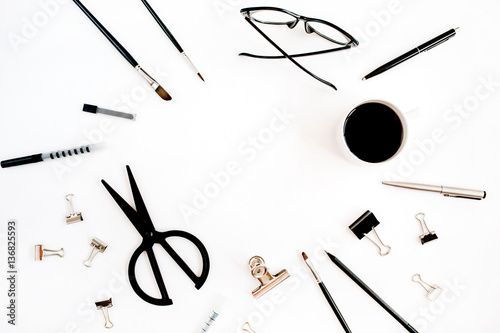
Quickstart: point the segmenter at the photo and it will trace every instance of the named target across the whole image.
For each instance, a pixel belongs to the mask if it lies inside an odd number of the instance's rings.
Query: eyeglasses
[[[240,12],[248,23],[254,28],[283,55],[279,56],[270,56],[258,55],[247,53],[241,53],[238,55],[264,59],[281,59],[286,58],[315,79],[337,90],[333,84],[319,77],[308,70],[298,63],[294,58],[321,54],[343,50],[359,45],[357,40],[341,28],[329,22],[319,19],[302,16],[281,8],[271,7],[251,7],[241,9]],[[303,21],[306,34],[315,34],[335,44],[340,45],[340,47],[306,53],[288,54],[266,35],[254,22],[271,25],[282,25],[292,29],[296,27],[299,21]]]

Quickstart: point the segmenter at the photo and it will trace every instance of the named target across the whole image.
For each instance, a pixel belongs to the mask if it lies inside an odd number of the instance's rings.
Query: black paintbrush
[[[188,57],[180,45],[172,34],[153,9],[146,0],[141,0],[142,2],[162,29],[167,36],[178,50],[185,58],[188,62],[193,68],[196,72],[199,78],[203,81],[205,81],[201,74],[200,73]]]
[[[316,279],[319,286],[328,302],[340,323],[346,333],[350,333],[352,332],[348,326],[339,309],[335,303],[332,297],[328,291],[322,280],[319,276],[314,267],[310,261],[307,255],[302,251],[302,256],[304,260],[310,269]]]
[[[109,32],[88,10],[79,0],[73,0],[75,3],[87,16],[105,36],[128,62],[141,74],[152,87],[159,96],[163,99],[168,101],[172,99],[170,95],[161,86],[157,81],[152,78],[149,74],[144,71],[138,63],[126,49],[112,36]]]

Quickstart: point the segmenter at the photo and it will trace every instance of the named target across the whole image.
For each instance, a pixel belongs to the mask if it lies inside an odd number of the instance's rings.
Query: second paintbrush
[[[348,326],[340,311],[323,282],[306,254],[302,251],[302,256],[304,260],[310,269],[312,273],[316,279],[318,284],[324,295],[331,307],[336,316],[343,328],[346,333],[350,333],[352,332]]]
[[[203,81],[205,81],[205,80],[186,54],[178,42],[160,18],[146,0],[141,0],[142,2],[156,21],[170,40],[181,54],[182,55],[184,56],[188,63],[192,66],[199,78]]]

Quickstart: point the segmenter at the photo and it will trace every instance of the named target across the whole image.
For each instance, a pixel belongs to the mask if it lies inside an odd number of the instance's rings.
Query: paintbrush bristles
[[[160,86],[158,86],[155,91],[162,99],[168,101],[172,99],[172,97],[168,94],[169,93],[165,90]]]
[[[316,279],[318,283],[321,283],[322,281],[314,267],[312,263],[309,259],[307,255],[303,252],[302,251],[302,256],[306,264],[309,268]]]

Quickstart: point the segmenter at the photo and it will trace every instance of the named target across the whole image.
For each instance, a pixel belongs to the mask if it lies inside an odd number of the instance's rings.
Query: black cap
[[[98,107],[94,105],[84,104],[83,107],[82,111],[93,113],[97,113],[97,109]]]

